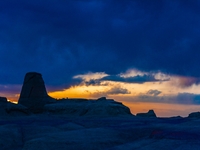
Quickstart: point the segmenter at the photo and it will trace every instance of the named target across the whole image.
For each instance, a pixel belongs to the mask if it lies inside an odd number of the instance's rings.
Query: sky
[[[200,0],[150,0],[78,0],[37,0],[33,1],[21,0],[8,0],[6,1],[0,1],[0,89],[0,96],[5,96],[12,101],[17,101],[19,96],[25,74],[28,72],[37,72],[42,73],[49,95],[56,98],[61,98],[65,97],[74,98],[85,98],[92,99],[104,96],[120,101],[129,107],[133,113],[149,111],[147,109],[154,109],[158,116],[166,116],[177,115],[186,116],[192,111],[200,111],[200,65],[199,61],[200,49],[199,41],[200,37]]]

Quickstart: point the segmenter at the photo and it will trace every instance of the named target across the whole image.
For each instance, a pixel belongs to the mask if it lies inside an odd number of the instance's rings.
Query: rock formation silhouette
[[[146,113],[137,113],[136,116],[139,117],[156,117],[156,115],[154,111],[155,110],[150,110]]]
[[[65,99],[59,100],[55,103],[51,104],[46,104],[43,110],[49,114],[57,115],[72,116],[96,116],[133,116],[130,111],[130,109],[121,103],[119,102],[117,102],[111,99],[106,99],[106,97],[103,97],[96,100],[78,99]]]
[[[5,97],[0,97],[0,102],[7,102],[7,98]]]
[[[188,117],[191,118],[200,118],[200,112],[193,112],[189,114]]]
[[[39,113],[46,112],[46,113],[71,115],[82,116],[98,116],[98,115],[102,116],[106,116],[127,115],[132,115],[129,108],[125,106],[121,103],[113,100],[106,99],[106,97],[99,98],[98,100],[94,100],[72,99],[68,99],[56,100],[50,97],[47,93],[42,75],[39,73],[34,72],[30,72],[25,75],[25,77],[20,96],[18,103],[28,108],[28,110],[32,112],[33,113]]]
[[[44,105],[55,101],[55,100],[48,95],[45,86],[44,81],[41,74],[39,73],[34,72],[30,72],[26,74],[24,80],[20,96],[18,103],[27,107],[31,112],[38,113],[43,111],[43,109]]]

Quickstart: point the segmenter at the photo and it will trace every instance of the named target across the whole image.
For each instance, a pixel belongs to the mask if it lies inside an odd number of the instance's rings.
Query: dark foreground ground
[[[157,149],[166,150],[193,150],[200,149],[200,119],[182,118],[178,117],[170,118],[143,118],[131,116],[127,117],[70,117],[62,116],[34,115],[29,116],[2,118],[0,120],[0,149],[5,150],[9,150],[13,149],[18,150],[53,150],[57,149],[68,150],[76,150],[80,149],[89,150],[99,150],[103,149],[114,150],[159,150]]]

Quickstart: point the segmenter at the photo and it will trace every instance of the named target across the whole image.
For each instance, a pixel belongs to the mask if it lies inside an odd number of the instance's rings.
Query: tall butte
[[[34,113],[39,113],[43,111],[44,105],[50,103],[55,102],[55,99],[51,98],[47,93],[45,86],[44,81],[41,74],[36,72],[30,72],[25,75],[25,76],[22,88],[18,103],[25,106],[31,111]]]

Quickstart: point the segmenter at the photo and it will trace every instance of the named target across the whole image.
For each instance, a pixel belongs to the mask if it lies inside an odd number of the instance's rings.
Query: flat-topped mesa
[[[34,72],[30,72],[26,74],[24,80],[20,96],[18,103],[25,106],[33,112],[35,113],[39,113],[39,112],[43,111],[43,109],[44,105],[53,101],[53,100],[47,93],[45,86],[44,81],[41,74],[39,73]]]

